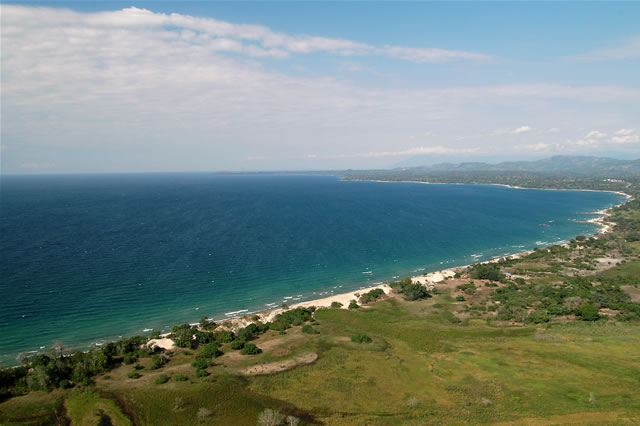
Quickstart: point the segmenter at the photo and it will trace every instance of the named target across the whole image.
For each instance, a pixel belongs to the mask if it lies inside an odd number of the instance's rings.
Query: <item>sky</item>
[[[305,170],[391,168],[419,156],[420,162],[530,160],[559,155],[593,155],[635,160],[640,157],[640,2],[329,2],[48,2],[5,3],[0,4],[1,90],[0,169],[1,174],[117,172]]]

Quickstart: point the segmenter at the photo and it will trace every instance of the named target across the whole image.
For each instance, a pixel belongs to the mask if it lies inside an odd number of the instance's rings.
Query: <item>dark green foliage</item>
[[[344,305],[342,303],[335,301],[331,303],[330,307],[333,308],[340,308]]]
[[[544,310],[539,310],[531,313],[525,320],[525,322],[534,323],[536,324],[549,322],[551,318],[549,314]]]
[[[462,295],[457,295],[456,297],[456,301],[465,301],[465,297]]]
[[[376,301],[377,299],[381,297],[385,294],[383,290],[378,288],[379,289],[374,289],[360,296],[359,301],[361,304],[365,304]]]
[[[393,289],[399,293],[403,294],[405,300],[409,301],[413,301],[431,297],[426,287],[421,284],[417,283],[413,284],[410,278],[405,278],[401,280],[396,282],[392,282],[389,284]]]
[[[319,331],[315,329],[309,324],[306,324],[302,326],[302,331],[303,333],[312,334],[319,334]]]
[[[195,334],[195,340],[196,340],[198,344],[207,344],[212,342],[216,340],[215,334],[212,332],[207,332],[197,331]]]
[[[474,265],[470,268],[470,274],[472,278],[477,279],[485,279],[493,281],[498,281],[503,280],[505,276],[500,270],[500,265],[496,263],[482,263]]]
[[[203,315],[200,320],[199,323],[200,328],[206,330],[212,330],[216,328],[217,324],[213,321],[208,319],[206,315]]]
[[[245,341],[251,340],[255,337],[268,331],[270,327],[269,324],[264,324],[260,322],[250,324],[244,328],[239,330],[236,338]]]
[[[136,372],[132,372],[128,374],[128,378],[133,379],[138,379],[143,376],[142,375]]]
[[[188,377],[184,375],[178,374],[173,377],[174,382],[175,381],[179,381],[177,382],[183,381],[187,381],[188,379]]]
[[[360,307],[356,301],[355,300],[351,300],[348,306],[348,309],[352,310],[353,309],[358,309]]]
[[[243,348],[246,342],[247,341],[237,339],[235,340],[234,340],[231,346],[233,350],[239,350]]]
[[[176,346],[184,348],[195,348],[198,342],[192,338],[197,331],[197,328],[193,327],[193,328],[188,324],[182,324],[184,325],[174,326],[172,330],[174,335],[173,339]]]
[[[581,305],[574,309],[574,313],[584,321],[597,321],[600,317],[598,310],[594,305],[586,303]]]
[[[161,384],[167,383],[169,380],[169,376],[165,375],[160,375],[154,379],[154,383],[158,385]]]
[[[194,362],[193,361],[192,366],[198,370],[206,369],[207,368],[211,365],[209,360],[205,358],[196,358]]]
[[[251,343],[246,343],[248,344],[245,344],[241,351],[242,354],[247,355],[259,354],[262,351],[256,345]]]
[[[218,342],[214,341],[205,345],[202,354],[205,358],[212,358],[217,357],[223,355],[223,354],[224,353],[219,350],[220,345]]]
[[[465,293],[471,295],[476,293],[477,288],[474,283],[470,282],[471,283],[462,284],[457,286],[456,289],[459,290],[463,291]]]
[[[232,341],[233,341],[235,336],[233,332],[229,331],[219,331],[215,333],[215,339],[217,342],[224,343],[228,343]]]
[[[552,303],[554,304],[550,304],[547,308],[547,312],[551,315],[561,316],[570,314],[571,313],[571,309],[563,305],[560,305],[556,303]]]
[[[196,372],[196,377],[200,378],[209,376],[209,373],[204,369],[197,369]]]
[[[370,343],[373,341],[372,340],[367,334],[363,333],[359,333],[351,338],[352,342],[359,343]]]
[[[284,330],[294,325],[301,325],[306,322],[311,321],[313,317],[313,311],[308,308],[300,307],[295,309],[283,312],[277,315],[272,323],[267,325],[272,329],[277,330]]]
[[[159,330],[153,330],[150,335],[150,339],[159,339],[161,336],[161,334]]]
[[[156,354],[152,356],[152,369],[158,369],[162,367],[167,363],[168,359],[165,357],[161,355]]]

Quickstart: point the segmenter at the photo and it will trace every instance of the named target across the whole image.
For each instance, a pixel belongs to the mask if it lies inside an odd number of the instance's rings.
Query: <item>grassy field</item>
[[[37,392],[8,400],[0,405],[0,424],[56,424],[56,412],[79,425],[99,425],[100,416],[107,416],[114,425],[197,424],[254,425],[264,408],[276,409],[285,414],[294,415],[309,424],[317,423],[354,425],[495,423],[638,424],[640,420],[640,326],[611,322],[571,322],[532,327],[492,325],[483,319],[469,319],[453,325],[448,316],[463,307],[444,294],[424,301],[408,302],[393,298],[359,310],[321,310],[316,313],[320,335],[306,336],[296,327],[283,336],[271,331],[255,341],[258,345],[270,348],[261,355],[236,359],[228,354],[220,358],[208,377],[196,378],[189,363],[194,355],[175,354],[167,366],[157,370],[142,369],[140,379],[127,378],[133,367],[123,366],[98,379],[90,388],[47,393]],[[245,365],[290,358],[300,351],[315,351],[319,356],[316,362],[273,375],[244,377],[233,373]],[[372,338],[372,343],[353,343],[350,336],[364,332]],[[154,379],[161,374],[171,377],[167,383],[155,384]],[[176,381],[178,375],[184,376],[187,380]]]

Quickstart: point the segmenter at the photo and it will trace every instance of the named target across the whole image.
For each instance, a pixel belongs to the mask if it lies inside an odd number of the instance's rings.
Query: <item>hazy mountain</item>
[[[640,159],[632,160],[621,160],[601,157],[581,156],[566,156],[562,155],[534,161],[507,161],[495,164],[479,162],[441,163],[435,164],[431,166],[411,167],[413,169],[420,169],[426,171],[515,171],[549,173],[562,173],[590,175],[640,175]]]

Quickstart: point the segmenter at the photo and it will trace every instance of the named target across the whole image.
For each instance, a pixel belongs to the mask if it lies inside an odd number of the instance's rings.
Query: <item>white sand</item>
[[[147,347],[152,348],[155,346],[159,347],[165,350],[170,350],[174,349],[175,345],[173,341],[167,337],[162,337],[164,338],[156,339],[152,339],[147,342]]]

